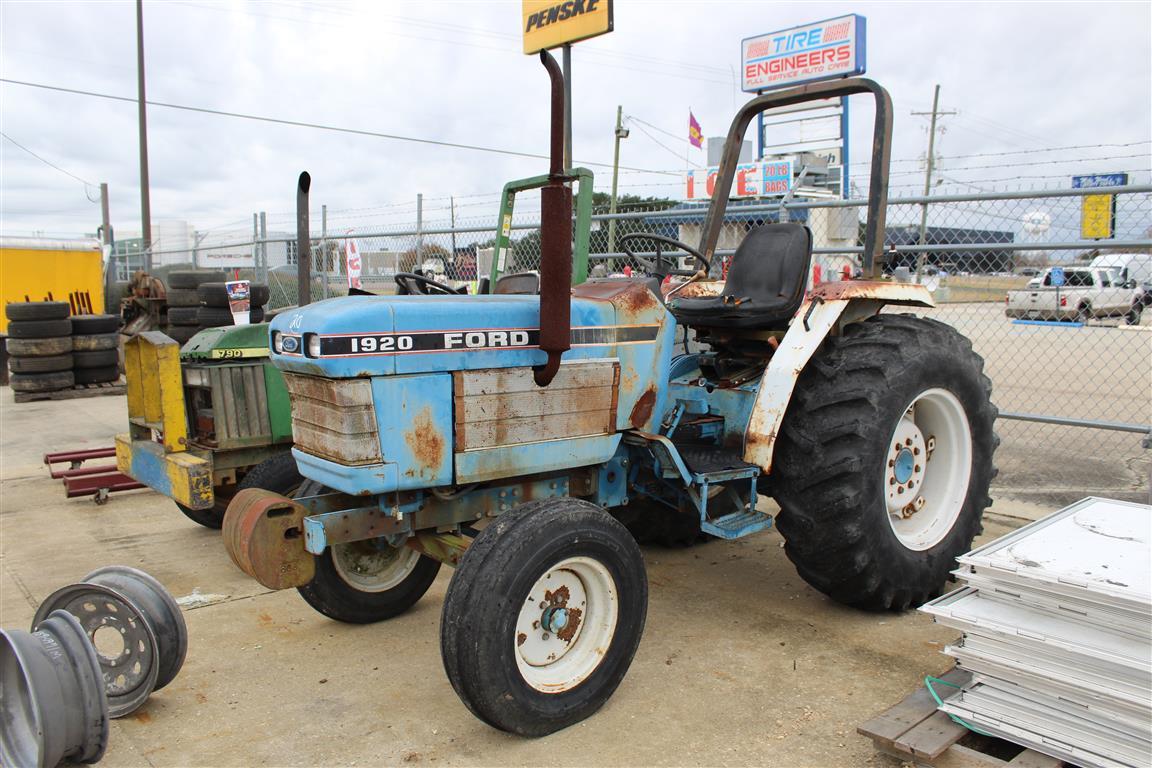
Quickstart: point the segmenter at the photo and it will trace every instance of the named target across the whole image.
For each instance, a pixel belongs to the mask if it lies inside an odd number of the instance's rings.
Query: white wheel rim
[[[383,592],[397,587],[414,569],[421,554],[408,547],[396,548],[374,540],[335,544],[332,548],[332,562],[339,576],[356,590],[369,593]]]
[[[889,441],[885,455],[884,490],[889,523],[900,542],[909,549],[919,551],[930,549],[946,537],[959,517],[968,491],[972,460],[971,430],[963,406],[955,395],[945,389],[935,388],[924,391],[909,404]]]
[[[537,580],[522,603],[512,640],[518,669],[525,682],[535,689],[545,693],[559,693],[572,689],[590,676],[600,664],[608,651],[618,621],[619,601],[615,581],[606,567],[598,561],[587,557],[570,557],[554,565]]]

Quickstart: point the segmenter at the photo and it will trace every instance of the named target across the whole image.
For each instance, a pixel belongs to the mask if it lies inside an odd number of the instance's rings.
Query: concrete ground
[[[185,606],[190,636],[188,659],[176,680],[130,717],[113,722],[105,766],[354,765],[539,765],[558,761],[583,765],[896,766],[853,731],[857,724],[898,701],[929,675],[946,671],[951,661],[938,652],[958,634],[920,614],[868,614],[839,606],[805,585],[785,556],[778,533],[770,532],[733,543],[715,542],[685,550],[644,549],[652,592],[646,631],[631,671],[605,708],[587,721],[544,739],[526,740],[497,732],[472,717],[454,694],[442,670],[438,646],[439,612],[451,571],[446,567],[426,597],[408,614],[380,625],[356,627],[333,622],[312,611],[294,591],[268,592],[231,565],[217,532],[201,528],[181,515],[170,501],[146,490],[117,494],[103,507],[84,499],[69,500],[39,461],[44,452],[106,446],[127,421],[124,397],[18,404],[7,389],[0,390],[0,626],[26,629],[40,600],[99,566],[124,563],[155,575]],[[1008,497],[998,500],[980,541],[987,541],[1054,509]]]

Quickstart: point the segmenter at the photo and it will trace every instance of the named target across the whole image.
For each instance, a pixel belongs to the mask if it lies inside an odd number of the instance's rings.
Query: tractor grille
[[[307,453],[347,465],[362,465],[382,462],[382,457],[372,397],[371,382],[366,379],[330,379],[285,373],[285,379],[291,398],[293,438],[296,446]]]
[[[184,364],[184,377],[190,430],[195,442],[224,449],[271,443],[272,436],[263,363],[200,366]]]

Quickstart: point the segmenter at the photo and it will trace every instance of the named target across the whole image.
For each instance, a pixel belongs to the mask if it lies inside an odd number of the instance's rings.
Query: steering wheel
[[[639,232],[626,234],[616,240],[622,252],[646,269],[650,275],[671,275],[691,277],[697,274],[695,270],[672,269],[664,270],[663,264],[673,265],[677,262],[672,257],[661,252],[660,244],[669,245],[686,252],[702,265],[703,270],[707,273],[711,268],[710,262],[696,249],[680,241],[660,235],[648,233]],[[648,259],[637,255],[628,248],[626,243],[635,240],[650,240],[657,243],[655,259]]]
[[[415,294],[434,295],[458,295],[457,291],[449,286],[445,285],[423,275],[409,272],[397,272],[393,278],[400,289],[401,295]],[[415,286],[408,281],[415,281]]]

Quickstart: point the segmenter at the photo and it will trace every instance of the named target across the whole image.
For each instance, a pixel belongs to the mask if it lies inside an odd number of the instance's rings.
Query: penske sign
[[[612,0],[522,0],[522,28],[525,54],[530,54],[611,32],[613,28]]]
[[[840,17],[744,39],[741,45],[741,68],[744,91],[762,91],[809,82],[864,74],[865,68],[865,18],[855,14]]]

